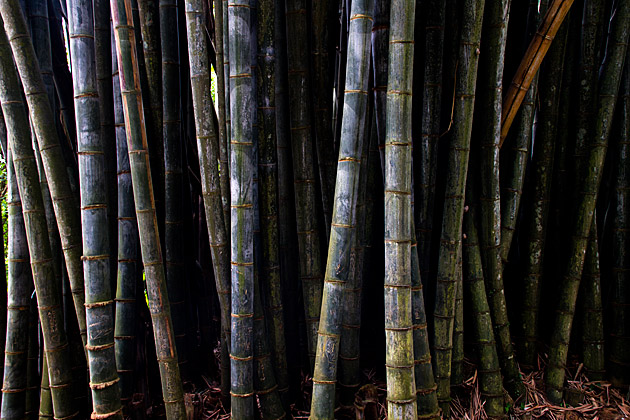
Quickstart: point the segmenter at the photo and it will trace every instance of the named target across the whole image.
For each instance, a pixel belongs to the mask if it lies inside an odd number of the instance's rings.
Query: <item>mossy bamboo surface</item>
[[[527,165],[532,146],[533,128],[535,109],[535,100],[538,89],[538,73],[532,81],[531,85],[524,97],[519,111],[515,118],[514,136],[507,148],[501,155],[500,161],[501,193],[501,247],[500,252],[503,263],[507,262],[516,228],[525,178]],[[541,20],[546,7],[546,2],[541,2],[539,11],[539,2],[535,0],[530,2],[527,22],[528,34],[526,42],[530,40],[533,33],[537,28]]]
[[[228,226],[223,218],[220,184],[220,176],[216,158],[219,154],[219,147],[217,133],[212,122],[211,110],[213,106],[210,89],[210,75],[208,65],[208,45],[205,32],[203,2],[196,0],[190,0],[185,2],[186,8],[187,31],[189,51],[189,59],[198,153],[200,161],[200,169],[202,180],[202,191],[204,203],[206,223],[210,242],[214,274],[221,310],[221,323],[228,350],[231,342],[230,299],[230,265]],[[226,374],[227,366],[223,366],[222,372]],[[225,381],[230,376],[223,376]]]
[[[412,165],[411,111],[413,70],[415,2],[392,0],[390,12],[389,50],[386,113],[385,161],[384,167],[385,181],[385,221],[384,225],[385,259],[385,281],[384,286],[386,353],[385,361],[386,369],[388,418],[392,420],[412,418],[417,415],[416,388],[414,377],[413,326],[411,265],[411,248],[413,233],[413,218],[411,205]]]
[[[284,322],[283,294],[281,282],[281,271],[278,238],[278,177],[276,127],[276,105],[275,92],[276,86],[275,27],[275,0],[259,0],[257,11],[258,15],[257,82],[258,120],[259,124],[258,139],[259,216],[262,240],[262,259],[260,263],[260,277],[265,295],[266,314],[269,337],[269,344],[273,362],[275,377],[280,394],[284,396],[289,388],[287,367]]]
[[[525,233],[524,262],[521,270],[522,294],[520,317],[516,334],[519,358],[524,366],[530,369],[536,367],[537,357],[540,294],[547,235],[548,219],[554,161],[554,154],[557,126],[559,100],[562,78],[567,25],[563,26],[549,52],[547,65],[542,69],[539,79],[540,98],[539,117],[533,151],[531,184],[528,188],[528,196],[523,227]]]
[[[77,125],[77,145],[80,182],[80,197],[83,246],[83,256],[87,334],[87,348],[94,417],[102,416],[122,420],[122,411],[116,366],[114,343],[114,317],[110,269],[110,256],[108,214],[107,166],[103,141],[101,137],[100,111],[96,75],[93,6],[91,1],[73,0],[69,4],[69,37],[75,104],[75,118]]]
[[[74,304],[82,337],[86,344],[86,333],[83,279],[80,219],[74,193],[72,192],[53,117],[33,46],[27,31],[26,24],[18,0],[10,0],[0,6],[0,10],[22,82],[41,155],[52,200],[71,286]]]
[[[239,419],[252,419],[254,415],[253,354],[254,276],[254,168],[255,164],[253,126],[255,107],[251,68],[252,56],[252,5],[250,0],[228,0],[229,36],[231,131],[230,172],[231,210],[231,345],[230,351],[231,365],[231,408],[233,417]]]
[[[433,226],[433,218],[435,203],[435,194],[437,163],[437,152],[438,140],[441,134],[442,80],[445,14],[445,0],[433,0],[425,3],[422,7],[425,13],[425,43],[424,78],[423,82],[421,138],[419,150],[420,162],[414,166],[415,174],[415,223],[421,274],[423,278],[428,279]]]
[[[455,299],[455,269],[458,249],[461,241],[461,228],[464,206],[464,194],[466,183],[476,84],[484,0],[465,3],[462,16],[455,90],[455,99],[448,156],[448,166],[452,170],[447,174],[440,246],[437,273],[436,299],[433,324],[434,369],[439,401],[445,416],[448,416],[448,405],[450,397],[451,352],[453,343],[453,327]]]
[[[13,168],[11,151],[7,150],[5,154],[7,168],[8,192],[7,202],[8,210],[8,276],[7,329],[3,378],[1,411],[0,418],[10,420],[21,420],[25,418],[27,386],[27,374],[29,335],[29,318],[30,304],[33,287],[31,272],[29,265],[29,254],[21,201],[19,194],[15,172]]]
[[[334,195],[336,171],[334,136],[332,121],[332,97],[330,93],[332,89],[331,79],[329,75],[329,32],[331,13],[330,0],[310,0],[310,25],[312,80],[314,130],[315,128],[315,145],[316,149],[324,218],[326,227],[326,238],[330,238],[331,220],[334,207]]]
[[[38,353],[39,349],[39,337],[38,312],[35,292],[30,297],[29,313],[27,366],[26,371],[26,391],[24,417],[28,420],[35,420],[38,418],[39,406],[39,392],[41,380],[39,376],[38,367],[39,357]]]
[[[13,62],[9,41],[4,31],[0,31],[0,98],[8,134],[8,146],[13,153],[12,157],[22,204],[22,209],[27,236],[32,272],[36,290],[45,346],[45,353],[51,365],[52,400],[57,418],[75,418],[78,413],[74,404],[70,384],[69,355],[61,308],[61,291],[54,272],[44,208],[39,182],[39,178],[32,148],[28,120]],[[3,3],[0,10],[3,16],[9,19],[17,17],[25,29],[25,22],[18,2],[11,5]],[[11,24],[7,25],[5,19],[5,27],[15,42],[15,31],[11,31]],[[35,76],[42,78],[38,71]],[[31,46],[32,59],[34,54]]]
[[[116,302],[116,313],[114,334],[117,371],[120,379],[121,401],[125,406],[131,399],[133,394],[136,345],[136,292],[137,286],[139,238],[135,211],[131,176],[124,119],[124,114],[120,86],[117,56],[112,54],[112,72],[113,100],[116,136],[117,172],[117,207],[118,239]],[[115,49],[114,32],[111,36],[113,49]]]
[[[630,60],[626,56],[626,64],[622,81],[618,114],[623,116],[619,121],[619,136],[617,147],[618,160],[616,170],[616,179],[614,203],[614,228],[612,234],[612,279],[611,314],[613,327],[610,331],[610,343],[608,367],[610,374],[610,379],[613,384],[623,384],[630,382],[630,355],[627,351],[630,346],[630,330],[626,321],[629,315],[630,293],[628,286],[630,282],[630,254],[627,250],[629,243],[628,229],[630,229],[630,216],[627,202],[630,198],[630,142],[630,69],[628,64]]]
[[[585,172],[579,179],[581,190],[575,206],[575,214],[571,232],[573,233],[563,271],[563,275],[560,286],[560,293],[551,341],[549,360],[545,377],[548,397],[554,403],[561,401],[565,371],[564,367],[567,359],[569,340],[588,239],[600,183],[603,164],[605,157],[611,125],[620,84],[630,30],[630,2],[624,1],[619,3],[613,17],[606,56],[600,72],[596,122],[591,140],[589,142],[589,153],[584,166]]]
[[[345,294],[346,284],[351,273],[351,254],[356,225],[356,212],[359,184],[362,144],[365,140],[365,131],[368,106],[368,90],[370,66],[370,40],[373,18],[373,0],[355,0],[351,5],[348,47],[348,59],[346,65],[346,82],[344,94],[344,107],[334,199],[334,203],[323,294],[313,381],[313,394],[310,419],[328,419],[334,417],[335,387],[340,339],[342,330],[343,316],[342,304]]]
[[[142,103],[133,19],[131,13],[131,2],[127,0],[111,0],[111,6],[115,35],[121,93],[125,118],[126,134],[142,257],[146,277],[148,305],[152,320],[156,345],[156,351],[162,382],[163,397],[166,409],[167,419],[184,419],[186,414],[183,397],[183,393],[178,364],[168,298],[153,196],[152,180],[150,168],[145,127],[143,123],[144,114]]]
[[[312,152],[313,148],[312,127],[309,100],[311,96],[309,82],[309,62],[308,51],[305,47],[307,40],[306,0],[286,0],[286,9],[289,103],[295,201],[299,254],[299,269],[304,301],[308,346],[308,354],[312,366],[315,362],[315,357],[323,289],[323,271],[321,265],[319,232],[317,224],[317,210],[315,168]]]
[[[480,390],[482,397],[485,401],[484,409],[490,418],[504,417],[504,408],[503,385],[490,310],[487,298],[478,237],[472,208],[464,216],[463,224],[465,236],[463,246],[463,257],[465,298],[470,302],[473,325],[474,339],[479,362],[478,366]]]
[[[186,337],[187,311],[185,299],[186,293],[184,258],[184,248],[180,245],[184,242],[183,179],[183,164],[181,134],[180,107],[180,87],[178,14],[176,0],[160,0],[159,11],[161,38],[162,98],[163,102],[162,125],[164,155],[165,193],[165,222],[164,231],[166,278],[180,369],[184,377],[188,370],[188,355]]]
[[[600,264],[599,247],[596,222],[593,223],[586,252],[581,294],[582,298],[582,349],[585,372],[590,381],[604,380],[605,375],[604,336],[604,324],[602,302],[602,294],[600,274]]]
[[[457,258],[455,276],[456,280],[455,303],[455,312],[453,328],[453,345],[451,367],[451,386],[454,387],[462,384],[464,380],[463,361],[464,363],[464,310],[463,287],[462,283],[463,274],[462,248],[460,244],[457,254]]]

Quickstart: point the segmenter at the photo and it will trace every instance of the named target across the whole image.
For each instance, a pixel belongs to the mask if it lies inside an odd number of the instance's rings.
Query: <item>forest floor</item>
[[[544,391],[543,368],[523,376],[527,391],[524,398],[515,402],[506,393],[506,418],[529,420],[547,419],[552,420],[580,420],[584,419],[603,420],[615,420],[630,419],[630,392],[621,390],[604,381],[589,381],[580,364],[569,370],[573,375],[569,381],[566,396],[570,405],[560,406],[551,404],[547,401]],[[368,372],[367,377],[373,381],[363,386],[357,394],[357,398],[353,409],[337,409],[336,418],[341,419],[374,420],[386,418],[386,383]],[[466,361],[467,380],[457,387],[451,405],[451,419],[477,420],[489,419],[484,409],[479,389],[477,372],[473,363]],[[193,409],[189,413],[189,420],[227,420],[230,416],[221,403],[219,384],[213,383],[206,388],[186,394],[187,406]],[[303,401],[308,401],[310,397],[311,382],[309,378],[303,378]],[[292,414],[294,419],[308,419],[308,412],[293,407]]]

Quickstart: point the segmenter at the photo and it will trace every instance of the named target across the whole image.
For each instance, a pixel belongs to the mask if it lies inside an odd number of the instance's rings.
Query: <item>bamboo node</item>
[[[84,303],[84,305],[86,308],[90,308],[103,307],[108,305],[113,304],[114,301],[112,300],[109,300],[105,301],[89,303]]]
[[[253,392],[249,393],[241,394],[233,393],[235,392],[230,391],[230,395],[233,397],[242,398],[248,398],[253,396],[254,394]]]
[[[120,380],[119,378],[115,378],[115,379],[110,381],[99,383],[94,383],[90,382],[89,385],[91,389],[98,390],[102,390],[106,388],[114,385],[118,383]]]
[[[99,351],[108,349],[114,347],[114,342],[102,345],[87,345],[85,346],[86,350],[91,351]]]
[[[122,407],[110,413],[98,414],[94,412],[91,415],[91,419],[94,420],[102,420],[106,419],[110,417],[113,417],[117,415],[122,412]]]

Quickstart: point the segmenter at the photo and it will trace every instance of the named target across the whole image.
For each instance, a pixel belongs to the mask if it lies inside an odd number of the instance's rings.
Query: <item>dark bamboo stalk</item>
[[[455,312],[453,328],[453,345],[451,367],[451,387],[457,386],[462,384],[465,378],[463,369],[464,355],[464,310],[463,287],[462,283],[463,279],[463,272],[462,249],[461,244],[457,252],[457,258],[455,276],[456,281],[455,298]]]
[[[153,196],[152,180],[150,168],[145,127],[142,123],[143,113],[134,28],[130,0],[111,0],[111,6],[115,35],[121,93],[125,115],[125,123],[128,151],[142,256],[145,272],[147,288],[147,298],[152,320],[156,345],[156,351],[162,382],[163,397],[168,419],[184,419],[186,414],[175,345],[163,264]]]
[[[42,369],[42,373],[39,404],[39,414],[38,416],[39,420],[45,420],[54,418],[52,395],[49,381],[48,368],[48,364],[47,359],[45,355],[43,355]]]
[[[232,417],[239,419],[252,419],[254,415],[253,396],[253,337],[254,249],[254,196],[253,183],[255,159],[254,160],[253,125],[255,105],[253,93],[253,78],[251,72],[252,53],[254,46],[252,42],[251,9],[252,5],[250,0],[229,0],[228,7],[229,26],[230,102],[232,123],[230,162],[231,208],[231,291],[231,346],[230,350],[232,379],[231,384],[231,401]]]
[[[3,392],[0,418],[10,420],[21,420],[26,417],[27,373],[29,337],[29,318],[30,302],[33,291],[32,276],[28,263],[30,259],[22,210],[22,204],[19,194],[15,172],[13,168],[11,151],[7,150],[5,155],[7,167],[8,193],[7,201],[8,211],[8,301],[7,330],[2,392]]]
[[[609,377],[613,384],[625,384],[630,380],[630,356],[626,350],[630,344],[630,327],[624,322],[628,317],[630,310],[630,291],[628,287],[630,276],[630,253],[628,253],[629,238],[628,231],[630,224],[627,201],[630,197],[630,174],[628,170],[630,166],[630,64],[630,60],[626,56],[626,63],[622,81],[618,115],[623,116],[619,121],[619,138],[616,152],[618,156],[614,203],[614,216],[611,251],[612,253],[611,308],[610,350],[608,364]]]
[[[120,86],[117,56],[112,54],[112,76],[113,98],[116,138],[117,170],[117,185],[118,203],[117,210],[118,236],[116,306],[116,314],[114,334],[117,370],[120,379],[121,401],[123,405],[129,404],[133,394],[136,345],[136,288],[138,268],[138,253],[139,243],[137,222],[135,211],[124,119],[124,114]],[[112,49],[116,49],[113,30],[111,34]]]
[[[93,405],[93,417],[104,416],[122,420],[122,411],[116,366],[114,346],[114,320],[112,290],[110,283],[110,256],[108,214],[107,164],[104,153],[105,149],[101,137],[100,110],[96,76],[93,9],[91,1],[71,0],[69,7],[70,52],[72,63],[77,131],[78,159],[80,179],[91,181],[81,182],[80,195],[83,247],[83,257],[85,290],[88,358]]]
[[[224,53],[224,46],[227,41],[224,36],[225,25],[227,27],[227,19],[224,19],[224,4],[223,0],[217,0],[214,2],[215,34],[215,39],[216,65],[215,70],[217,81],[217,95],[216,99],[218,111],[219,144],[220,176],[221,192],[223,207],[225,225],[230,226],[229,218],[230,216],[229,157],[228,159],[230,141],[228,137],[226,100],[229,95],[228,86],[229,88],[228,77],[230,75],[225,73],[225,61],[228,55]]]
[[[379,148],[381,155],[381,166],[384,170],[384,148],[386,132],[386,96],[388,72],[389,38],[390,10],[390,0],[375,0],[374,18],[374,22],[372,30],[372,62],[374,74],[374,107],[376,118],[376,122]]]
[[[38,371],[39,355],[39,336],[38,313],[35,293],[33,293],[30,298],[29,310],[28,343],[27,365],[26,372],[26,389],[24,417],[28,420],[34,420],[38,419],[39,405],[39,391],[41,382]]]
[[[567,255],[560,287],[561,293],[557,308],[551,342],[549,363],[546,374],[547,394],[550,400],[555,403],[561,401],[570,334],[587,244],[589,231],[591,227],[611,125],[625,59],[628,39],[630,32],[630,2],[624,0],[618,4],[613,17],[606,56],[600,72],[596,124],[589,145],[589,154],[584,166],[586,170],[580,178],[581,192],[578,197],[572,231],[573,235]]]
[[[448,167],[453,169],[447,175],[440,247],[438,263],[436,297],[433,325],[434,367],[435,377],[438,387],[438,398],[445,417],[449,414],[451,359],[451,353],[453,342],[453,326],[455,299],[455,269],[458,249],[461,241],[461,226],[464,204],[463,199],[466,183],[476,83],[484,0],[479,0],[464,4],[457,68],[455,92],[455,101],[448,157]]]
[[[61,308],[61,290],[56,281],[48,238],[48,233],[38,175],[31,143],[29,126],[25,106],[22,99],[8,38],[4,31],[0,31],[0,98],[8,134],[8,146],[13,154],[13,162],[22,203],[22,210],[26,229],[31,263],[44,339],[46,356],[51,366],[52,398],[55,414],[59,418],[75,418],[78,414],[72,396],[70,385],[69,355]],[[15,33],[27,33],[23,31],[16,31],[12,24],[21,23],[22,29],[26,27],[19,3],[9,4],[3,3],[0,8],[8,32],[15,43]],[[31,44],[31,57],[37,66]],[[34,74],[42,79],[38,71]],[[22,55],[24,50],[16,49]]]
[[[79,213],[71,187],[56,130],[52,113],[31,40],[27,32],[26,25],[18,0],[12,0],[2,4],[0,10],[11,46],[15,53],[14,58],[22,81],[31,118],[37,139],[50,191],[65,258],[66,265],[72,288],[73,299],[81,333],[85,345],[86,335],[83,276],[81,258],[82,252]]]
[[[309,103],[311,96],[308,74],[309,62],[308,51],[305,47],[307,40],[306,0],[286,0],[286,6],[289,103],[295,203],[299,252],[299,269],[303,292],[308,345],[308,353],[311,364],[314,366],[323,288],[319,233],[317,223],[317,210],[315,168],[312,152],[313,148],[312,127]]]

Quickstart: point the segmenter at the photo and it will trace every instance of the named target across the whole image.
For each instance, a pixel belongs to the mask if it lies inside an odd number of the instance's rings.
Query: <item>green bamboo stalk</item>
[[[254,299],[254,370],[254,388],[260,402],[261,419],[266,420],[271,420],[284,419],[286,415],[280,396],[273,365],[272,356],[266,329],[265,318],[260,296],[260,287],[257,279],[255,282]]]
[[[592,138],[589,142],[589,154],[584,166],[586,171],[580,178],[581,192],[575,207],[575,218],[573,222],[572,237],[561,283],[561,292],[552,334],[548,365],[545,377],[548,397],[554,403],[561,401],[565,371],[564,366],[566,362],[570,335],[587,243],[601,178],[601,171],[605,157],[611,125],[624,63],[630,29],[630,1],[622,1],[618,5],[613,16],[606,57],[600,72],[596,122]]]
[[[38,418],[39,406],[39,391],[41,382],[38,371],[39,352],[39,336],[38,313],[35,293],[32,293],[30,300],[29,308],[28,345],[26,377],[26,390],[24,418],[28,420],[35,420]]]
[[[16,175],[13,168],[11,151],[7,150],[5,161],[7,166],[8,194],[7,198],[8,214],[8,302],[7,329],[3,378],[1,411],[0,418],[10,420],[21,420],[25,418],[27,386],[27,376],[29,329],[29,313],[31,296],[33,292],[32,275],[28,264],[29,260],[28,246],[22,212],[22,206],[17,184]]]
[[[259,64],[257,68],[258,110],[259,129],[258,134],[258,176],[260,184],[259,196],[260,220],[262,239],[262,257],[260,264],[265,298],[267,322],[276,381],[281,395],[285,395],[289,388],[287,367],[283,309],[280,262],[278,238],[278,187],[277,183],[278,173],[277,160],[275,78],[276,65],[275,58],[275,0],[258,0],[258,45],[257,52]]]
[[[69,355],[61,308],[61,295],[52,265],[50,246],[42,198],[34,156],[32,149],[28,120],[11,54],[8,38],[4,31],[0,31],[0,98],[7,128],[9,147],[13,154],[13,162],[22,203],[22,209],[26,229],[31,263],[44,339],[46,356],[51,366],[52,399],[56,417],[61,418],[74,418],[78,413],[74,405],[70,385]],[[16,20],[21,21],[22,27],[26,27],[19,3],[8,4],[4,2],[0,7],[6,29],[15,43],[15,34],[24,33],[15,29]],[[42,80],[38,70],[35,74]],[[31,43],[30,53],[34,56]],[[22,54],[24,50],[15,49]]]
[[[509,147],[503,147],[503,157],[500,161],[501,165],[500,171],[501,181],[501,247],[500,252],[503,264],[507,262],[516,228],[528,160],[532,146],[533,128],[535,109],[535,100],[538,88],[538,74],[537,72],[524,98],[514,123],[514,136]],[[524,43],[523,54],[529,44],[534,31],[538,28],[547,5],[546,1],[540,2],[540,10],[538,0],[530,1],[527,25],[528,33]]]
[[[384,166],[385,194],[385,272],[384,295],[385,306],[386,364],[388,419],[408,419],[417,415],[416,388],[414,377],[413,326],[411,266],[411,248],[413,233],[413,218],[411,204],[412,164],[411,110],[413,69],[415,2],[392,0],[390,12],[389,53],[386,111],[385,162]]]
[[[223,22],[222,30],[223,34],[223,55],[224,59],[223,64],[224,83],[225,109],[226,141],[227,150],[226,153],[229,159],[231,136],[231,124],[230,87],[229,68],[230,70],[229,53],[229,30],[228,7],[228,0],[217,0],[222,2]],[[229,210],[225,220],[226,229],[231,226]],[[226,173],[228,180],[227,184],[229,185],[229,172],[230,168],[228,163],[226,167]],[[223,205],[229,207],[229,198],[227,203]]]
[[[482,123],[478,124],[480,143],[479,169],[481,173],[480,194],[480,242],[487,297],[490,306],[498,352],[505,384],[507,389],[515,398],[525,393],[514,354],[510,332],[503,282],[503,270],[500,252],[501,242],[501,221],[499,171],[499,148],[501,129],[502,82],[510,0],[490,2],[485,11],[483,38],[489,40],[482,45],[480,66],[485,77],[479,80],[479,104],[477,116],[481,116]]]
[[[228,0],[230,77],[230,112],[232,120],[230,163],[231,219],[231,332],[231,401],[232,417],[239,419],[250,419],[254,417],[253,394],[253,332],[254,254],[253,250],[254,218],[254,148],[253,125],[255,105],[253,94],[253,78],[251,73],[252,51],[252,5],[249,0]]]
[[[332,87],[329,75],[329,52],[330,0],[310,0],[310,7],[310,27],[312,75],[313,111],[315,134],[315,145],[317,157],[324,218],[326,229],[326,238],[330,237],[330,226],[334,205],[334,195],[336,171],[336,166],[333,128],[331,119],[332,115],[332,97],[330,93]]]
[[[309,103],[311,96],[308,76],[309,60],[306,47],[307,37],[306,0],[286,0],[286,6],[289,103],[296,217],[298,236],[299,260],[299,272],[303,291],[309,360],[314,367],[323,288],[319,233],[317,223],[317,208],[314,158],[312,154],[313,144],[311,119]]]
[[[120,379],[121,401],[123,405],[129,404],[133,395],[136,346],[135,342],[136,328],[136,296],[138,265],[138,251],[139,245],[138,230],[134,204],[130,167],[125,129],[123,105],[121,96],[117,56],[112,54],[112,76],[113,98],[116,138],[117,187],[118,201],[117,212],[118,233],[117,237],[118,243],[117,265],[116,314],[114,334],[117,371]],[[116,49],[113,30],[111,34],[112,49]]]
[[[214,4],[215,9],[214,13],[215,23],[215,44],[216,66],[215,70],[217,81],[217,99],[216,97],[218,111],[219,139],[220,181],[225,225],[229,226],[230,207],[229,186],[229,160],[228,156],[229,146],[229,142],[227,124],[227,117],[226,100],[229,94],[227,88],[228,86],[226,78],[230,75],[225,73],[225,63],[226,55],[224,52],[224,28],[227,24],[227,19],[224,19],[224,7],[223,0],[217,0]]]
[[[213,117],[211,112],[213,108],[210,90],[210,75],[208,65],[208,44],[205,32],[203,2],[198,0],[186,0],[186,13],[189,59],[198,154],[200,161],[201,182],[207,227],[210,242],[214,274],[221,312],[221,323],[225,341],[228,350],[231,342],[230,313],[230,257],[228,248],[229,242],[227,231],[228,226],[223,218],[220,185],[220,176],[216,158],[219,154],[219,149],[217,133],[212,122]],[[225,364],[222,368],[222,386],[228,386],[225,382],[230,380]]]
[[[110,267],[109,228],[107,214],[108,193],[106,176],[107,166],[101,132],[99,98],[97,88],[95,58],[93,6],[91,1],[71,0],[68,7],[69,11],[70,54],[72,63],[75,104],[75,116],[77,127],[78,160],[81,183],[80,191],[84,270],[86,319],[88,331],[87,346],[89,370],[93,404],[93,417],[103,416],[122,420],[122,408],[120,402],[120,391],[116,369],[114,345],[114,319]]]
[[[337,377],[337,365],[344,310],[337,310],[343,301],[347,282],[351,273],[351,254],[356,225],[356,212],[360,173],[362,144],[365,140],[365,132],[368,104],[368,90],[370,66],[370,38],[372,26],[373,0],[354,0],[351,7],[348,49],[348,59],[346,65],[346,82],[344,96],[344,116],[342,125],[332,219],[321,311],[313,383],[313,396],[311,404],[311,419],[329,419],[334,417],[335,385]]]
[[[112,63],[112,53],[110,13],[108,0],[95,0],[93,4],[94,10],[94,40],[96,77],[99,102],[101,131],[100,136],[103,146],[106,166],[105,171],[105,176],[107,180],[107,213],[109,229],[108,233],[110,249],[110,283],[112,287],[112,294],[115,294],[115,274],[117,270],[117,241],[113,239],[117,237],[117,182],[115,122],[113,98]]]
[[[457,254],[456,270],[455,275],[456,280],[455,301],[455,312],[453,328],[453,345],[451,367],[451,387],[457,386],[462,384],[464,380],[463,362],[464,358],[464,308],[463,287],[462,283],[463,279],[463,271],[462,246],[460,245]]]
[[[54,419],[53,404],[52,395],[49,381],[47,357],[43,355],[41,386],[40,390],[39,413],[38,419],[40,420]]]
[[[433,325],[434,367],[435,377],[438,387],[438,400],[445,416],[449,414],[451,359],[451,353],[453,342],[453,328],[455,297],[455,271],[457,251],[461,241],[461,227],[464,204],[463,199],[466,183],[476,83],[479,45],[481,34],[484,0],[465,3],[462,17],[455,91],[455,101],[448,157],[448,167],[453,169],[447,174],[440,247],[437,274],[436,296]]]
[[[582,287],[582,349],[584,361],[584,368],[589,380],[604,380],[605,373],[604,338],[604,326],[602,302],[602,294],[600,278],[600,259],[598,245],[597,225],[593,221],[586,253]]]
[[[416,235],[418,239],[418,252],[420,260],[420,267],[422,278],[429,279],[429,273],[430,249],[433,226],[433,218],[435,203],[435,188],[436,180],[438,139],[441,133],[441,117],[443,52],[445,16],[445,0],[434,0],[423,6],[426,14],[425,29],[425,51],[422,108],[421,138],[419,150],[420,164],[415,165],[415,191],[416,195],[415,218]]]
[[[498,356],[486,290],[476,226],[475,226],[472,208],[464,214],[464,236],[463,251],[464,277],[463,286],[468,297],[466,302],[470,302],[476,348],[479,360],[478,368],[480,389],[482,397],[485,401],[484,409],[490,418],[504,417],[504,407],[503,386]],[[470,202],[470,195],[466,198]]]
[[[163,101],[162,124],[165,177],[165,225],[164,232],[166,273],[167,285],[180,368],[183,376],[187,375],[188,357],[186,337],[186,319],[185,284],[184,249],[181,245],[184,241],[183,202],[183,171],[182,148],[180,128],[180,102],[179,39],[177,5],[176,0],[161,0],[159,6],[161,41],[162,97]]]
[[[156,353],[162,381],[162,391],[168,419],[184,419],[186,415],[173,331],[161,252],[155,209],[145,127],[142,123],[143,113],[136,48],[133,17],[128,14],[131,10],[130,0],[110,0],[115,34],[121,92],[125,114],[125,123],[127,142],[139,235],[147,287],[147,298],[152,320],[156,345]]]
[[[612,285],[611,310],[609,351],[608,366],[609,378],[614,385],[630,383],[630,356],[626,350],[630,344],[630,329],[624,321],[628,318],[630,299],[630,291],[628,287],[630,275],[630,255],[627,251],[630,224],[627,201],[630,197],[630,175],[628,171],[630,164],[630,66],[626,64],[621,86],[621,95],[618,112],[620,116],[618,145],[616,150],[618,158],[616,170],[616,183],[615,188],[613,226],[611,250],[612,254]],[[626,56],[626,63],[630,60]]]
[[[524,263],[520,271],[522,276],[522,306],[516,335],[519,358],[522,364],[529,369],[535,368],[537,360],[539,314],[541,282],[546,245],[549,209],[556,137],[560,90],[562,79],[565,46],[569,27],[565,24],[560,29],[555,41],[551,46],[547,57],[548,61],[540,73],[539,84],[541,100],[539,106],[539,116],[532,160],[532,176],[529,188],[529,198],[524,210],[525,216],[523,227],[525,234]]]
[[[82,337],[85,345],[86,335],[83,277],[81,258],[82,252],[79,214],[68,176],[48,99],[31,40],[27,32],[26,25],[18,0],[10,0],[0,6],[0,10],[11,46],[15,53],[14,58],[22,81],[31,118],[37,139],[53,204],[67,269],[71,284],[74,304]]]

